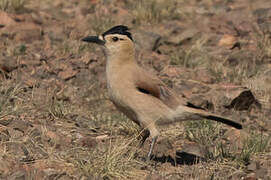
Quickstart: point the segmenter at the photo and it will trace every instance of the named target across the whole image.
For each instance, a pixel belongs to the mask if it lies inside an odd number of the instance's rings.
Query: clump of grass
[[[207,68],[210,73],[212,76],[213,77],[215,78],[216,82],[218,82],[225,81],[225,77],[226,78],[224,73],[223,70],[224,68],[225,70],[225,68],[222,63],[217,63],[215,66],[211,64],[214,62],[210,61],[209,62],[208,64],[209,64]],[[215,62],[215,59],[214,60]]]
[[[271,55],[271,41],[269,36],[265,35],[257,35],[257,49],[254,51],[241,50],[232,52],[223,59],[217,59],[209,63],[208,68],[211,73],[218,79],[216,80],[225,81],[241,84],[245,84],[253,78],[260,76],[264,72],[268,71],[268,67],[264,64],[270,59]]]
[[[196,142],[204,146],[209,150],[206,158],[222,162],[227,162],[229,161],[236,162],[236,165],[245,166],[249,164],[252,155],[260,153],[264,153],[267,149],[268,145],[270,141],[270,137],[262,136],[264,135],[254,132],[249,134],[251,135],[243,142],[243,146],[239,152],[237,147],[229,147],[233,144],[228,144],[223,140],[223,136],[225,132],[222,128],[222,124],[212,122],[207,120],[203,120],[201,121],[193,121],[185,123],[185,133],[187,137],[190,141]],[[234,153],[233,149],[237,150]]]
[[[51,116],[55,118],[64,118],[69,112],[70,111],[69,106],[65,101],[56,99],[57,98],[53,97],[48,107],[48,111]]]
[[[182,48],[180,48],[172,53],[170,55],[170,60],[171,65],[179,65],[188,68],[194,68],[200,66],[200,65],[208,63],[209,60],[210,62],[210,58],[206,52],[204,52],[204,48],[203,47],[206,41],[205,39],[198,39],[192,47],[186,50]]]
[[[271,42],[270,35],[268,34],[256,34],[258,35],[257,38],[257,47],[258,53],[256,54],[258,61],[262,61],[266,59],[268,60],[271,56]]]
[[[240,51],[235,54],[232,54],[228,56],[223,59],[218,59],[215,57],[210,57],[211,61],[209,60],[207,64],[207,68],[210,73],[215,77],[217,82],[225,81],[239,84],[245,82],[250,78],[256,75],[257,75],[261,68],[256,63],[255,59],[252,55],[248,55],[244,52]],[[236,65],[228,65],[230,61],[235,61],[239,63]]]
[[[239,161],[243,164],[248,165],[250,161],[252,155],[253,155],[266,152],[267,149],[270,141],[271,137],[267,137],[262,134],[255,133],[251,133],[250,137],[246,139],[244,143],[243,148],[240,155],[237,159]]]
[[[193,141],[203,145],[208,148],[215,147],[217,143],[217,141],[221,140],[222,130],[220,126],[222,126],[220,124],[207,120],[202,120],[200,121],[191,121],[186,123],[185,126],[185,131],[186,137],[191,141]],[[216,151],[211,151],[206,155],[208,159],[213,158],[219,155]]]
[[[14,49],[14,56],[25,55],[27,50],[27,49],[26,45],[22,44],[18,46]]]
[[[0,0],[0,10],[8,12],[20,12],[25,9],[25,6],[27,2],[27,0]]]
[[[200,121],[190,121],[185,124],[186,128],[186,135],[188,139],[196,142],[200,142],[203,144],[211,144],[216,139],[220,136],[220,130],[221,129],[217,128],[218,124],[208,120],[202,120]]]
[[[21,84],[12,83],[11,81],[7,80],[0,83],[0,119],[8,115],[21,112],[20,109],[22,108],[18,103],[17,105],[17,100],[20,101],[20,99],[21,99],[19,95],[23,92],[23,87],[22,89]]]
[[[39,112],[47,117],[49,117],[55,119],[65,119],[67,115],[72,113],[73,109],[72,108],[73,106],[70,100],[65,97],[60,96],[62,95],[57,94],[57,90],[53,89],[45,88],[41,90],[41,88],[39,87],[34,86],[32,89],[31,101],[30,102],[34,109],[38,110],[38,112]],[[50,86],[53,88],[55,87]]]
[[[110,28],[114,25],[114,23],[113,19],[109,16],[101,16],[96,14],[91,18],[90,23],[90,28],[94,30],[97,35],[99,35],[104,32]]]
[[[226,75],[230,82],[235,82],[235,83],[239,82],[240,83],[248,81],[246,80],[257,75],[261,70],[262,65],[259,61],[258,57],[252,53],[249,53],[245,51],[239,51],[239,52],[231,54],[229,57],[227,57],[225,62],[232,60],[238,62],[238,64],[236,65],[228,66],[231,68],[227,71]],[[226,64],[228,63],[223,63]]]
[[[173,0],[172,1],[162,0],[158,1],[154,0],[143,1],[145,0],[141,0],[137,1],[128,1],[128,5],[130,8],[136,24],[140,24],[145,22],[148,23],[160,23],[163,21],[171,19],[176,19],[180,16],[177,10],[177,1]]]
[[[130,137],[134,135],[135,135],[139,136],[140,130],[138,125],[134,123],[123,114],[118,112],[115,113],[110,116],[110,120],[107,120],[107,128],[109,128],[113,134],[117,134],[126,136]]]
[[[98,144],[96,148],[90,151],[86,150],[88,154],[85,154],[83,159],[81,154],[78,154],[77,158],[75,158],[75,162],[80,169],[87,175],[91,175],[94,177],[104,179],[121,179],[134,178],[137,176],[133,172],[134,168],[141,162],[136,161],[134,157],[136,152],[136,149],[129,145],[134,142],[135,138],[131,138],[129,139],[119,139],[114,142],[110,139],[109,145]]]

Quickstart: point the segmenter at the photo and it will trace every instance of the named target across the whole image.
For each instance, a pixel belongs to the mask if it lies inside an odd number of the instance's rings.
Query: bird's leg
[[[140,144],[140,149],[144,144],[145,140],[150,136],[150,131],[148,129],[144,129],[142,133],[142,138]]]
[[[149,152],[147,157],[147,161],[149,161],[151,159],[151,155],[155,144],[157,140],[158,136],[154,136],[152,139],[152,140]]]

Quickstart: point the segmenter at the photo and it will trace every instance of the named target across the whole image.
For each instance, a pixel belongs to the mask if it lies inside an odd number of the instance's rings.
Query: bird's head
[[[82,41],[88,42],[91,43],[95,43],[104,46],[108,55],[113,55],[125,53],[129,53],[134,51],[133,39],[128,27],[123,25],[117,25],[119,26],[115,26],[105,32],[101,35],[97,36],[89,36],[82,39]]]

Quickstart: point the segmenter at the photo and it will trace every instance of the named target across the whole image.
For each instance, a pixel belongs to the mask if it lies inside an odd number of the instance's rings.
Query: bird
[[[153,149],[160,134],[160,130],[164,125],[191,120],[200,120],[207,119],[223,123],[238,129],[242,129],[242,125],[239,123],[230,119],[214,114],[194,105],[187,101],[182,99],[174,90],[170,88],[161,80],[156,76],[138,65],[135,54],[135,43],[129,28],[124,25],[118,25],[111,28],[100,35],[94,36],[87,36],[81,40],[85,42],[98,44],[105,49],[106,61],[106,79],[109,98],[119,111],[120,111],[142,128],[142,138],[141,145],[143,145],[145,141],[149,136],[152,138],[150,147],[147,156],[147,160],[151,160]]]

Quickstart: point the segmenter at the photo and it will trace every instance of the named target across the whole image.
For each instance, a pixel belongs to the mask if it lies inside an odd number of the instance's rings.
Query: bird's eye
[[[115,42],[119,40],[119,38],[118,37],[114,37],[111,39]]]

